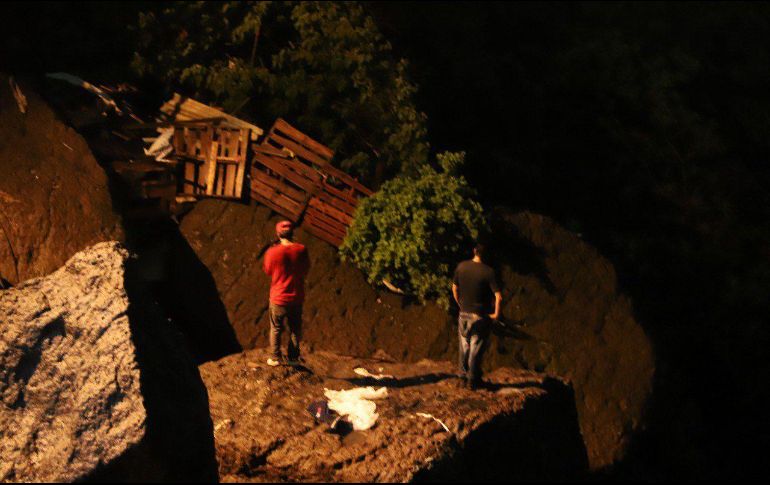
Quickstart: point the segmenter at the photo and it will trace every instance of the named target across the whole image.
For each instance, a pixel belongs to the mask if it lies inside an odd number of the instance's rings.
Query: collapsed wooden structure
[[[332,165],[333,151],[281,119],[277,120],[266,135],[261,128],[191,99],[176,95],[160,108],[170,132],[166,132],[170,147],[157,150],[177,165],[177,195],[197,198],[213,197],[237,200],[251,198],[293,221],[315,236],[337,246],[342,243],[360,198],[370,196],[373,192],[343,171]]]

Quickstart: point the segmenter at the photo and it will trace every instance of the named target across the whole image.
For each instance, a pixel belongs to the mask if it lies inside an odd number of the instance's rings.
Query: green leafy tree
[[[140,75],[159,80],[172,89],[179,89],[206,102],[220,105],[226,110],[268,126],[277,116],[286,118],[336,151],[339,165],[364,181],[375,185],[402,171],[413,173],[428,154],[425,115],[417,110],[413,101],[416,88],[407,78],[407,62],[393,58],[391,46],[384,38],[371,18],[358,2],[175,2],[141,14],[138,21],[139,45],[132,64]]]
[[[370,283],[385,282],[424,301],[435,298],[445,309],[449,303],[448,297],[451,284],[451,269],[456,262],[467,254],[467,248],[486,226],[481,205],[474,200],[475,193],[458,173],[464,162],[465,153],[456,153],[444,153],[437,156],[441,172],[427,165],[422,166],[415,177],[397,177],[385,183],[377,193],[361,202],[347,236],[340,250],[343,259],[353,262],[367,274]]]

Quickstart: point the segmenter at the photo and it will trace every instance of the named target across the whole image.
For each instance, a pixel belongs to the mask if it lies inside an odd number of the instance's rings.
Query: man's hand
[[[494,313],[489,315],[489,318],[493,320],[497,320],[499,317],[499,313]]]

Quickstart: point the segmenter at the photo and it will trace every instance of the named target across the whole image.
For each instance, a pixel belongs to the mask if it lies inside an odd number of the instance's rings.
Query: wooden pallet
[[[191,195],[237,199],[241,199],[246,169],[249,136],[249,129],[215,125],[213,121],[196,123],[184,122],[176,124],[173,140],[175,157],[182,165],[181,193]]]
[[[300,131],[282,119],[278,119],[260,145],[252,144],[251,193],[253,198],[295,222],[301,221],[301,226],[314,235],[338,247],[344,239],[360,198],[372,195],[371,191],[344,172],[332,166],[333,151]]]

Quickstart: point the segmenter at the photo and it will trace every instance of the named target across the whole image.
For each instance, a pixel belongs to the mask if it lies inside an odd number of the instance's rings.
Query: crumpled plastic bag
[[[325,389],[324,394],[328,400],[328,408],[343,416],[347,416],[351,423],[354,430],[359,431],[370,429],[376,422],[379,416],[376,412],[376,404],[370,400],[379,399],[387,397],[387,388],[383,387],[376,390],[372,387],[360,387],[355,389],[337,391],[333,390]]]

